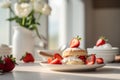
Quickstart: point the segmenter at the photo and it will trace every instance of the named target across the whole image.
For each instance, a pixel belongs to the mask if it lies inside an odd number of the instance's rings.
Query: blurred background
[[[47,49],[57,49],[61,46],[65,44],[69,45],[70,40],[74,37],[78,35],[82,38],[80,47],[85,49],[89,47],[93,47],[95,44],[97,39],[101,36],[105,36],[108,40],[108,41],[112,46],[119,47],[120,49],[120,0],[46,0],[46,2],[48,2],[52,8],[52,12],[50,16],[47,17],[43,16],[40,22],[41,24],[39,27],[39,32],[44,35],[47,38],[48,42],[48,46],[47,44],[45,48]],[[5,20],[12,14],[8,11],[10,10],[0,9],[0,44],[6,44],[10,45],[13,43],[11,43],[13,31],[12,29],[13,23],[11,23]],[[40,44],[39,40],[38,42],[37,40],[36,45]],[[0,0],[0,2],[2,1],[4,0]],[[14,3],[15,0],[13,0]],[[43,49],[45,49],[44,48],[40,48]]]

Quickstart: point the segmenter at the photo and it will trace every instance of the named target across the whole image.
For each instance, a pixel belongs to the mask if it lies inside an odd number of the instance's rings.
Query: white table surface
[[[21,63],[17,63],[20,65],[17,65],[13,71],[8,73],[3,73],[5,74],[0,75],[0,80],[120,80],[120,63],[116,63],[106,64],[107,65],[102,68],[100,68],[94,71],[85,72],[81,71],[83,72],[78,71],[80,72],[64,72],[52,71],[45,68],[41,67],[39,63],[38,62],[36,63],[27,63],[29,64]]]

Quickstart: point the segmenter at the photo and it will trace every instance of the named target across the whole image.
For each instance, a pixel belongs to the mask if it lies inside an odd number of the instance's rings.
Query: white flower
[[[34,8],[35,12],[42,12],[42,8],[44,7],[44,3],[40,0],[36,0],[34,3]]]
[[[9,8],[11,4],[11,1],[7,0],[5,1],[1,3],[0,2],[0,7],[3,8]]]
[[[31,13],[32,9],[32,5],[29,3],[20,3],[22,4],[15,3],[14,7],[15,13],[18,17],[26,17]]]
[[[42,13],[46,15],[49,15],[50,14],[52,9],[51,8],[48,4],[45,4],[42,10]]]
[[[36,0],[31,0],[29,1],[34,2]]]

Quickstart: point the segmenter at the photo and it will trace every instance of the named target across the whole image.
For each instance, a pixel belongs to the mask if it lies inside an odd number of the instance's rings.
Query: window
[[[9,21],[5,20],[9,17],[9,10],[0,8],[0,44],[9,44],[10,42],[9,43],[10,36],[9,38],[10,30]],[[1,3],[3,0],[0,0]]]
[[[57,49],[59,46],[59,38],[60,34],[61,20],[63,20],[65,18],[62,13],[64,13],[64,8],[63,10],[64,4],[63,6],[64,0],[49,0],[49,3],[52,8],[52,12],[50,16],[49,17],[48,29],[49,43],[49,49]]]
[[[81,45],[82,48],[86,47],[85,46],[84,44],[85,40],[85,16],[84,12],[85,9],[84,5],[85,5],[83,0],[49,0],[49,2],[52,8],[52,12],[50,17],[49,18],[48,30],[49,30],[48,32],[49,36],[49,47],[50,49],[54,49],[59,48],[59,46],[65,45],[63,44],[69,45],[69,41],[72,40],[70,39],[78,35],[82,38]]]
[[[58,44],[58,39],[59,31],[58,31],[60,26],[59,22],[60,18],[59,19],[60,13],[61,0],[51,0],[53,1],[49,0],[49,3],[52,8],[52,12],[49,18],[49,22],[48,26],[49,24],[48,31],[49,35],[48,33],[49,39],[49,49],[56,49],[58,45],[57,42]]]

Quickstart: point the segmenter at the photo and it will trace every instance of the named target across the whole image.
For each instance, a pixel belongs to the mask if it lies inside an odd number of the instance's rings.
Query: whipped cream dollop
[[[62,60],[62,63],[65,63],[69,61],[81,61],[81,62],[83,61],[78,58],[79,57],[74,56],[70,56],[72,57],[67,57]]]
[[[93,47],[93,49],[112,49],[112,45],[109,43],[105,43],[104,45],[96,46]]]

